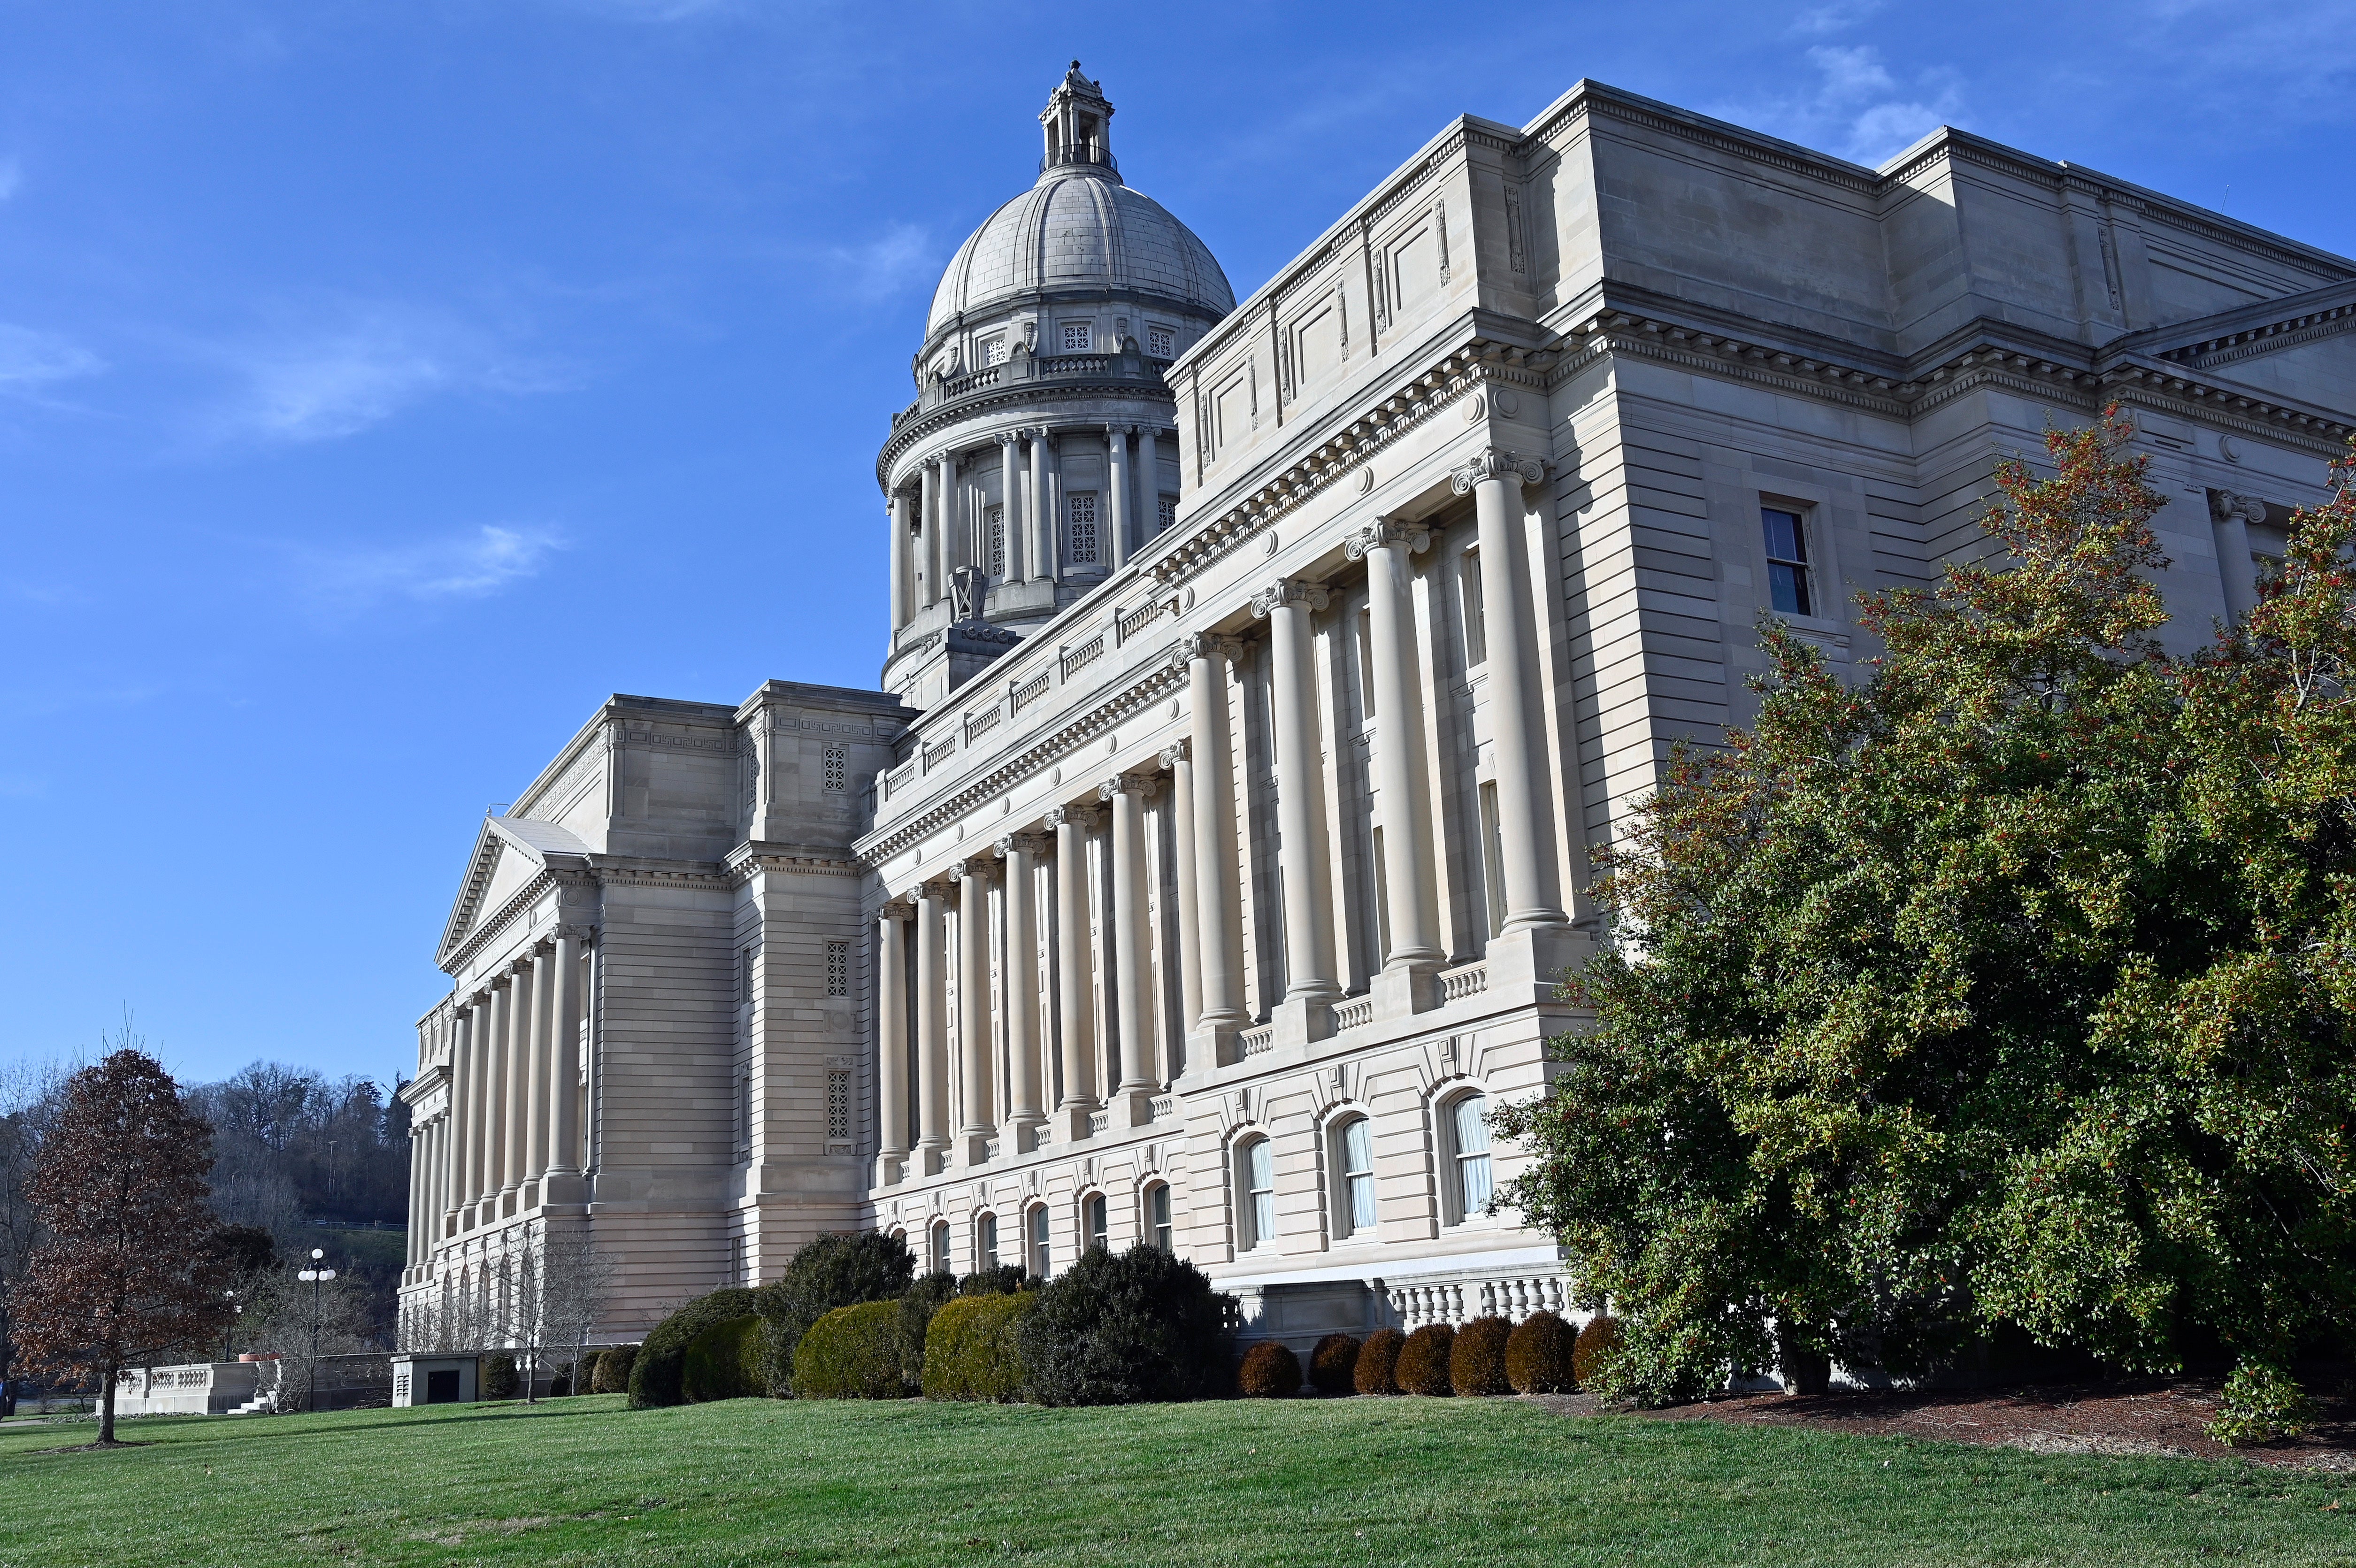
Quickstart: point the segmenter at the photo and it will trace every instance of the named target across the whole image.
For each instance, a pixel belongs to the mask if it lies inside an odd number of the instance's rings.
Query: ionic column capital
[[[1159,760],[1164,768],[1173,769],[1181,764],[1191,761],[1191,737],[1182,737],[1163,748],[1159,755]]]
[[[1524,485],[1536,485],[1544,478],[1548,465],[1542,459],[1524,456],[1504,449],[1491,446],[1469,461],[1450,472],[1451,491],[1459,496],[1470,493],[1475,485],[1484,480],[1518,478]]]
[[[953,879],[954,868],[952,868],[952,877],[929,879],[918,885],[915,894],[916,897],[941,902],[947,902],[955,898],[959,890],[958,882]]]
[[[968,876],[987,881],[995,868],[993,861],[986,856],[975,855],[953,864],[949,868],[948,875],[960,883]]]
[[[1269,618],[1277,610],[1294,604],[1305,604],[1311,610],[1323,610],[1330,601],[1330,594],[1323,585],[1298,578],[1280,578],[1251,597],[1250,607],[1256,618]]]
[[[1135,795],[1141,800],[1151,800],[1160,789],[1160,777],[1154,774],[1123,773],[1106,779],[1098,787],[1098,798],[1108,802],[1122,794]]]
[[[1376,549],[1404,544],[1410,553],[1420,553],[1429,547],[1431,536],[1430,527],[1419,522],[1408,522],[1388,518],[1378,518],[1352,531],[1344,540],[1345,556],[1352,561],[1361,560]]]
[[[904,897],[888,901],[879,908],[879,918],[889,921],[901,922],[912,920],[917,913],[912,898]]]
[[[1049,809],[1043,818],[1050,828],[1069,825],[1083,831],[1093,830],[1101,822],[1101,812],[1090,805],[1061,805]]]
[[[1242,643],[1238,639],[1199,633],[1185,637],[1179,645],[1179,656],[1187,660],[1201,659],[1224,659],[1233,663],[1241,658]]]
[[[1018,447],[1023,437],[1021,431],[1001,431],[995,435],[994,440],[1003,448],[1012,449]]]
[[[1006,834],[997,840],[994,847],[997,854],[1002,860],[1018,852],[1036,856],[1043,854],[1050,847],[1052,841],[1046,835],[1027,832]]]

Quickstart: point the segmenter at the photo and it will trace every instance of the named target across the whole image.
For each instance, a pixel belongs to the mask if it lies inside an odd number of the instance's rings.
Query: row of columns
[[[449,1233],[519,1210],[522,1187],[538,1182],[545,1201],[552,1185],[580,1175],[579,1047],[584,932],[568,927],[513,962],[460,1011],[452,1026],[450,1109],[433,1158],[442,1190],[427,1223]]]
[[[958,964],[962,1093],[957,1129],[959,1163],[979,1163],[993,1129],[986,865],[973,858],[884,908],[880,927],[883,1155],[887,1171],[914,1152],[927,1175],[942,1167],[950,1150],[945,965]],[[1410,557],[1430,547],[1430,527],[1380,517],[1351,532],[1344,550],[1368,572],[1370,683],[1377,719],[1371,757],[1385,826],[1384,897],[1390,946],[1375,988],[1405,1012],[1436,1005],[1434,977],[1448,957],[1439,923],[1434,814],[1424,736],[1425,659],[1416,639]],[[1503,882],[1501,936],[1570,924],[1557,901],[1537,670],[1537,629],[1522,488],[1544,478],[1540,463],[1494,448],[1450,474],[1452,490],[1475,499]],[[1185,640],[1194,734],[1161,756],[1172,789],[1183,1018],[1211,1043],[1246,1025],[1236,759],[1226,693],[1239,640],[1201,634]],[[1250,598],[1252,615],[1267,621],[1287,990],[1274,1012],[1280,1026],[1312,1039],[1323,1034],[1343,988],[1337,950],[1312,618],[1330,598],[1323,585],[1282,577]],[[1130,773],[1105,781],[1096,793],[1108,811],[1112,961],[1121,1076],[1110,1097],[1126,1126],[1143,1122],[1153,1090],[1144,808],[1162,776]],[[1065,1137],[1083,1136],[1098,1105],[1094,1032],[1096,958],[1087,868],[1087,838],[1104,815],[1093,805],[1066,804],[1049,811],[1060,918],[1055,924],[1064,1093],[1056,1111]],[[998,842],[1007,872],[1008,1026],[1016,1081],[1008,1087],[1011,1135],[1044,1122],[1032,871],[1045,841],[1018,832]],[[907,1147],[909,1101],[902,1054],[913,1022],[916,1046],[916,1149]],[[958,953],[945,950],[950,898],[959,905]],[[905,1016],[913,922],[915,1019]]]
[[[895,491],[888,501],[892,551],[890,583],[894,629],[905,626],[916,611],[948,596],[954,570],[960,564],[988,565],[982,559],[967,561],[957,542],[968,521],[960,515],[959,451],[945,450],[921,463],[915,489]],[[998,433],[1007,554],[1002,581],[1061,580],[1072,566],[1060,542],[1061,463],[1050,473],[1050,455],[1079,430],[1035,426]],[[1137,522],[1132,517],[1130,443],[1140,442],[1137,456],[1151,478],[1152,447],[1162,433],[1156,427],[1115,424],[1102,426],[1108,467],[1095,567],[1113,571],[1126,564]],[[1022,449],[1030,443],[1027,466]]]

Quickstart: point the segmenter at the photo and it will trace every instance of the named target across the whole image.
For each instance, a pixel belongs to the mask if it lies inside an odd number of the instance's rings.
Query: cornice
[[[517,917],[548,892],[569,881],[576,883],[582,879],[579,873],[558,873],[543,866],[490,915],[476,919],[465,937],[449,947],[442,956],[440,965],[445,972],[455,972],[480,952]]]
[[[2158,351],[2156,357],[2198,370],[2205,370],[2299,346],[2356,329],[2356,303],[2296,317],[2180,348]]]
[[[1049,400],[1085,395],[1123,394],[1170,406],[1173,418],[1158,422],[1157,430],[1168,430],[1174,420],[1175,399],[1165,371],[1150,379],[1101,377],[1012,381],[936,407],[913,417],[892,432],[879,450],[874,471],[881,490],[890,495],[892,469],[905,453],[954,427],[1006,408],[1025,407],[1039,411]],[[1078,424],[1080,420],[1062,420],[1043,412],[1025,423]]]
[[[726,862],[728,881],[732,886],[742,886],[758,874],[780,874],[856,877],[863,875],[864,868],[851,854],[830,855],[812,853],[804,849],[749,843],[739,845]]]

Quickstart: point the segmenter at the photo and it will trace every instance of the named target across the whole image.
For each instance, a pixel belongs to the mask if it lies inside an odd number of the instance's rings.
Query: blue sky
[[[734,702],[769,676],[869,686],[882,650],[884,532],[871,469],[940,267],[969,230],[1031,177],[1037,107],[1073,55],[1106,83],[1123,172],[1197,229],[1244,295],[1457,112],[1521,123],[1584,75],[1871,163],[1942,121],[2144,184],[2344,253],[2356,252],[2346,150],[2356,113],[2356,4],[1613,5],[843,5],[686,0],[471,0],[64,5],[0,3],[0,812],[9,895],[0,901],[0,1062],[89,1051],[125,1012],[176,1071],[208,1079],[260,1056],[389,1079],[412,1063],[412,1022],[445,987],[430,956],[485,803],[510,799],[611,691]]]

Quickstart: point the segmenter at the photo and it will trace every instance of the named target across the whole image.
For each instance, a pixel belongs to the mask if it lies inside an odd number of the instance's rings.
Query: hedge
[[[1344,1394],[1353,1391],[1355,1369],[1362,1348],[1360,1339],[1345,1332],[1328,1333],[1317,1342],[1311,1354],[1308,1373],[1309,1381],[1323,1393]]]
[[[1244,1357],[1237,1377],[1241,1393],[1250,1398],[1281,1398],[1294,1395],[1301,1386],[1302,1377],[1299,1358],[1290,1348],[1276,1341],[1263,1341],[1252,1346]]]
[[[1360,1348],[1354,1364],[1353,1383],[1357,1393],[1364,1395],[1393,1395],[1401,1392],[1395,1380],[1396,1364],[1405,1337],[1398,1329],[1386,1327],[1376,1331],[1368,1337]]]
[[[899,1300],[865,1303],[834,1309],[819,1318],[805,1332],[794,1356],[791,1391],[798,1398],[900,1399],[908,1393],[903,1374],[899,1338]]]
[[[629,1404],[632,1409],[658,1408],[685,1403],[683,1389],[684,1364],[690,1343],[706,1328],[755,1314],[757,1310],[755,1290],[730,1286],[689,1302],[658,1325],[639,1347],[628,1376]]]
[[[511,1354],[500,1353],[485,1358],[480,1366],[481,1397],[486,1400],[505,1400],[513,1398],[518,1394],[520,1383],[515,1359]]]
[[[1621,1335],[1619,1319],[1600,1312],[1579,1332],[1571,1359],[1576,1381],[1582,1386],[1590,1382],[1601,1364],[1619,1345]]]
[[[1507,1372],[1507,1348],[1513,1326],[1503,1316],[1488,1316],[1472,1320],[1456,1332],[1450,1355],[1449,1376],[1454,1393],[1466,1396],[1497,1396],[1514,1392]]]
[[[639,1348],[634,1344],[612,1348],[598,1353],[594,1359],[590,1391],[601,1394],[627,1392],[630,1385],[630,1374]]]
[[[933,1316],[927,1334],[921,1382],[926,1399],[1011,1402],[1022,1396],[1025,1380],[1018,1330],[1039,1303],[1036,1293],[962,1296],[941,1306]]]
[[[1094,1247],[1036,1293],[1038,1307],[1022,1319],[1021,1349],[1033,1399],[1049,1405],[1087,1405],[1190,1400],[1226,1392],[1233,1366],[1226,1325],[1235,1299],[1215,1290],[1200,1269],[1148,1243],[1118,1254]]]
[[[1574,1391],[1573,1350],[1576,1336],[1568,1324],[1553,1312],[1541,1309],[1515,1327],[1506,1346],[1506,1369],[1508,1380],[1515,1391],[1524,1394],[1563,1393]]]
[[[689,1344],[683,1362],[681,1388],[685,1402],[691,1403],[769,1396],[770,1342],[764,1319],[755,1313],[704,1327]]]
[[[879,1231],[822,1233],[796,1251],[780,1277],[757,1290],[757,1309],[768,1324],[766,1385],[782,1394],[791,1390],[794,1358],[802,1337],[819,1318],[838,1308],[866,1303],[897,1300],[909,1287],[915,1273],[915,1258],[903,1239]]]
[[[915,1397],[922,1392],[922,1374],[927,1336],[932,1317],[940,1306],[959,1294],[958,1278],[948,1272],[935,1272],[917,1278],[897,1302],[896,1347],[906,1396]]]
[[[1399,1390],[1405,1393],[1430,1396],[1446,1396],[1454,1392],[1450,1375],[1450,1359],[1455,1336],[1452,1326],[1445,1324],[1427,1324],[1409,1334],[1401,1347],[1393,1376]]]

